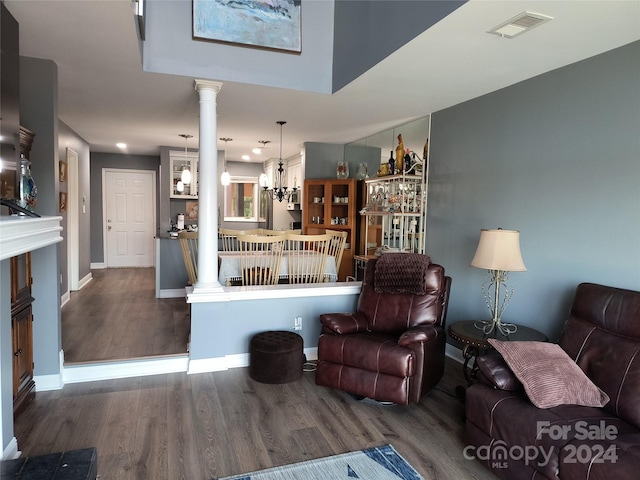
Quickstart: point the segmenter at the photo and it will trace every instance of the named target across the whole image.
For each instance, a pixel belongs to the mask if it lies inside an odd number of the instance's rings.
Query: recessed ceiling
[[[471,0],[333,95],[327,95],[225,82],[218,98],[218,137],[234,138],[228,145],[228,161],[234,161],[248,153],[254,161],[265,161],[265,156],[250,153],[260,140],[271,140],[268,158],[277,157],[279,146],[278,120],[287,120],[283,135],[283,157],[299,152],[303,142],[347,143],[388,128],[640,39],[640,1],[491,1]],[[20,55],[54,60],[58,66],[59,118],[90,144],[92,151],[120,152],[115,143],[124,142],[129,153],[158,155],[160,145],[183,146],[182,132],[194,135],[189,145],[198,145],[198,99],[193,87],[193,78],[143,72],[130,0],[85,1],[69,0],[5,0],[6,6],[20,24]],[[492,28],[526,9],[533,12],[543,12],[554,20],[512,41],[485,33]],[[218,148],[224,148],[224,142],[218,140]]]

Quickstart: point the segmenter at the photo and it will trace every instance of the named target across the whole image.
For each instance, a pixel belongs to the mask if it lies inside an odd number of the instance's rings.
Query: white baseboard
[[[60,304],[61,308],[70,300],[70,292],[66,292],[61,296],[61,300]]]
[[[51,375],[38,375],[34,376],[34,381],[36,385],[36,392],[50,391],[55,390],[60,390],[64,385],[60,374],[53,374]]]
[[[16,437],[13,437],[7,446],[4,450],[0,459],[1,460],[11,460],[16,459],[20,457],[21,453],[18,449],[18,445]]]
[[[89,283],[92,279],[92,274],[90,271],[86,276],[81,279],[80,279],[78,287],[79,291],[80,290]]]
[[[65,384],[70,383],[78,383],[92,381],[143,376],[172,373],[187,372],[190,362],[187,354],[172,356],[119,361],[65,365],[63,369],[63,380]]]
[[[90,263],[90,268],[93,269],[105,269],[106,267],[105,263],[103,262],[92,263],[94,262]]]
[[[249,367],[250,359],[249,353],[242,353],[213,358],[194,360],[190,360],[189,365],[188,374],[206,373],[227,370],[233,368]],[[317,360],[317,347],[305,348],[304,353],[308,361]]]
[[[456,361],[461,364],[465,363],[464,362],[464,358],[462,354],[462,350],[450,344],[446,344],[445,353],[446,356]]]
[[[186,293],[185,288],[180,288],[182,289],[161,289],[159,292],[159,297],[157,298],[186,298]]]
[[[227,357],[215,357],[217,358],[197,359],[189,361],[189,364],[187,372],[189,374],[193,374],[204,373],[229,370],[228,363],[233,363],[227,361]],[[242,360],[235,359],[235,361],[240,363]]]

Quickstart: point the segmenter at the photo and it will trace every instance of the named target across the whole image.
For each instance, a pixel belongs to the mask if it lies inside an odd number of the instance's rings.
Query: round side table
[[[457,322],[451,325],[448,331],[450,336],[464,345],[462,352],[464,358],[463,373],[468,385],[471,385],[477,376],[477,365],[475,360],[481,352],[494,349],[487,339],[496,339],[502,341],[548,341],[547,337],[537,330],[521,325],[516,325],[517,329],[513,334],[505,335],[496,330],[486,335],[482,330],[475,325],[481,325],[481,321],[470,320]],[[470,375],[468,371],[468,365],[471,358],[475,358]]]

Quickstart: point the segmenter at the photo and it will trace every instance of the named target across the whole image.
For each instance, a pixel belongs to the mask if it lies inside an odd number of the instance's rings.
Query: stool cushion
[[[285,331],[268,331],[255,334],[250,341],[250,357],[249,374],[252,379],[262,383],[274,384],[287,383],[301,378],[304,359],[303,350],[303,341],[301,336],[293,332]]]

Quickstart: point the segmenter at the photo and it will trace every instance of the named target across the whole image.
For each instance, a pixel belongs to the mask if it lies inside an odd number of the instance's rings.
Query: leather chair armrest
[[[522,384],[508,366],[501,355],[495,354],[482,355],[476,359],[479,372],[479,380],[483,383],[489,386],[500,390],[511,391],[518,391],[523,389]]]
[[[443,330],[441,327],[434,325],[421,325],[419,326],[413,327],[403,333],[398,340],[398,345],[406,347],[413,343],[421,343],[430,341],[443,334]]]
[[[365,317],[357,312],[354,313],[333,313],[320,315],[320,321],[325,331],[328,330],[336,334],[348,334],[368,331],[368,323]]]

